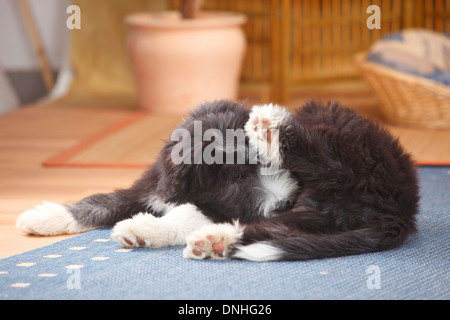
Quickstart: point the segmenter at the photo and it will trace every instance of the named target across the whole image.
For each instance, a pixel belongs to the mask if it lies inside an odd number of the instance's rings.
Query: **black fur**
[[[299,260],[340,256],[384,250],[398,246],[415,230],[415,217],[418,201],[418,187],[416,177],[416,170],[409,155],[405,153],[397,140],[375,122],[365,119],[352,110],[342,107],[335,103],[324,105],[319,102],[311,102],[297,110],[289,123],[285,123],[280,129],[281,148],[284,168],[289,170],[299,183],[300,189],[292,209],[278,214],[275,218],[256,224],[252,224],[246,228],[242,244],[248,244],[260,241],[266,241],[284,251],[283,260]]]
[[[259,216],[254,208],[262,194],[252,187],[259,185],[256,165],[223,164],[175,164],[171,158],[171,151],[178,141],[167,141],[157,160],[130,189],[118,190],[109,194],[96,194],[86,198],[72,205],[67,206],[78,222],[90,228],[111,227],[120,221],[126,219],[139,212],[148,211],[157,216],[162,214],[154,208],[146,206],[150,195],[157,195],[165,202],[177,205],[189,202],[195,205],[214,222],[224,222],[238,219],[242,222],[257,221]],[[217,128],[226,136],[226,129],[233,128],[243,128],[249,117],[249,110],[241,105],[227,101],[219,101],[212,103],[206,103],[197,109],[175,129],[183,128],[191,132],[191,141],[185,141],[194,145],[194,121],[201,121],[203,132],[210,128]],[[194,152],[192,149],[191,158],[192,163],[194,159]],[[205,142],[201,150],[209,143]]]
[[[158,217],[164,213],[148,206],[149,195],[156,195],[165,202],[174,204],[193,203],[214,222],[230,222],[236,219],[246,226],[239,245],[246,245],[258,242],[264,242],[281,249],[283,253],[279,260],[300,260],[358,254],[388,249],[398,246],[415,230],[415,215],[417,211],[418,191],[415,168],[410,157],[390,134],[376,123],[362,117],[355,112],[336,103],[310,102],[297,110],[294,115],[280,127],[280,139],[283,169],[288,169],[299,185],[297,193],[288,199],[281,199],[273,209],[272,218],[263,218],[257,209],[264,196],[258,177],[258,165],[248,163],[248,143],[246,164],[174,164],[171,160],[171,153],[177,141],[168,141],[161,151],[159,158],[131,188],[108,194],[96,194],[67,207],[79,223],[91,228],[109,227],[142,211],[149,211]],[[227,128],[243,128],[249,117],[249,110],[242,106],[228,101],[218,101],[202,105],[177,127],[193,131],[194,121],[201,121],[203,130],[210,128],[219,128],[224,135]],[[191,159],[195,156],[192,150]]]

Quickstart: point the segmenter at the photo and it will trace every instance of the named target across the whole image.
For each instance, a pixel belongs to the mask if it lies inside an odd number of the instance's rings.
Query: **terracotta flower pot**
[[[131,27],[127,45],[136,80],[139,102],[141,107],[157,113],[182,114],[203,102],[224,98],[237,99],[240,74],[246,47],[246,40],[241,25],[247,20],[243,14],[224,12],[201,12],[198,18],[192,19],[181,19],[179,12],[164,12],[155,14],[134,14],[127,17],[126,21]]]

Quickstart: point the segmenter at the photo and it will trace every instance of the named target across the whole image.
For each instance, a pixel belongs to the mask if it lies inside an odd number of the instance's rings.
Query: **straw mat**
[[[73,146],[59,154],[52,157],[44,162],[45,166],[105,167],[145,167],[155,161],[164,142],[170,138],[170,133],[176,125],[182,121],[182,116],[157,115],[144,111],[139,111]],[[406,150],[411,153],[418,165],[450,165],[450,130],[425,130],[388,126],[394,136],[398,137]]]

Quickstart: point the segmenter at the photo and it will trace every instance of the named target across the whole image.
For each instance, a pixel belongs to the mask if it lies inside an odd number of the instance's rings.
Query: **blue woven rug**
[[[93,231],[28,252],[0,260],[0,299],[252,299],[450,299],[450,167],[433,168],[424,167],[420,170],[421,200],[418,221],[419,232],[408,240],[401,248],[379,253],[304,262],[275,262],[261,263],[234,260],[216,261],[195,261],[182,258],[182,247],[125,250],[110,239],[110,230],[106,229]]]

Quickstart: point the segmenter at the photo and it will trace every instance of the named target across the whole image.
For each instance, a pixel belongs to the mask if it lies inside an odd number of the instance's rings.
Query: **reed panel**
[[[288,92],[305,84],[315,83],[319,87],[321,82],[326,83],[343,79],[355,79],[359,78],[354,62],[355,53],[366,50],[384,35],[406,28],[425,28],[443,32],[450,32],[450,0],[244,0],[203,0],[203,9],[210,10],[238,11],[247,15],[248,22],[244,27],[248,43],[241,81],[247,84],[265,84],[270,87],[272,100],[282,102],[288,98]],[[372,14],[366,10],[371,5],[377,5],[380,9],[381,29],[368,29],[367,20]],[[172,8],[177,7],[181,0],[171,0]]]

